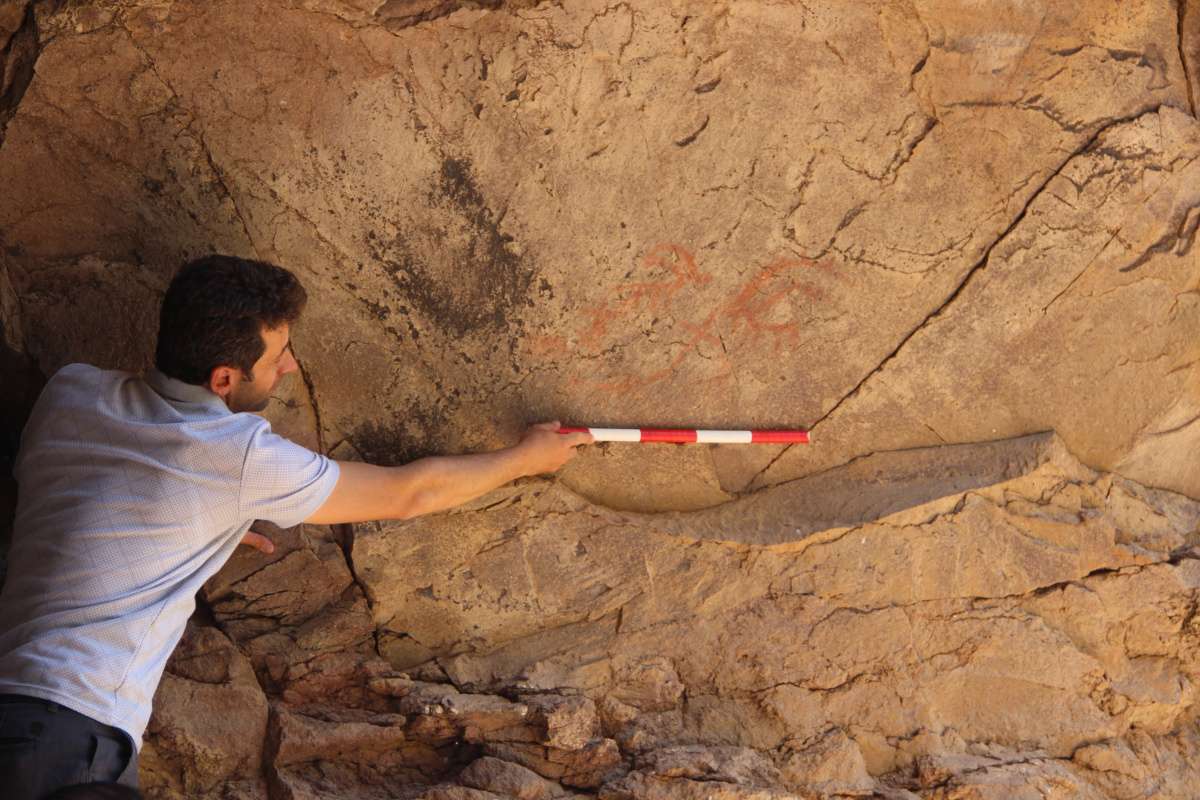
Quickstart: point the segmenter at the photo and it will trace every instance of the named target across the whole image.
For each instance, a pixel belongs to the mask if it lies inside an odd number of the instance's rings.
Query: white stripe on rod
[[[702,430],[697,430],[697,443],[743,444],[752,443],[752,432],[748,430]]]
[[[641,433],[640,429],[616,428],[590,428],[588,429],[592,434],[596,442],[641,442]]]

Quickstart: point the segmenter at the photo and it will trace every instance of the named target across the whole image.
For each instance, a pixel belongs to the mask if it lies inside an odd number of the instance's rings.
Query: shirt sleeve
[[[252,435],[245,459],[240,488],[239,513],[244,520],[265,520],[285,529],[301,523],[319,509],[332,492],[338,480],[339,470],[336,462],[273,433],[268,424],[264,424]]]

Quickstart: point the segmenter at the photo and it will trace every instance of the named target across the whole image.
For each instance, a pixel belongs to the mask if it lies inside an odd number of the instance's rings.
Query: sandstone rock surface
[[[453,512],[407,522],[275,530],[276,553],[239,552],[200,594],[201,608],[162,682],[144,756],[143,782],[152,798],[729,798],[1193,798],[1200,776],[1197,712],[1200,561],[1200,266],[1193,245],[1200,222],[1200,6],[1190,0],[985,0],[573,2],[414,0],[95,0],[0,0],[0,331],[4,432],[11,439],[44,377],[71,360],[136,371],[151,362],[157,299],[180,261],[215,250],[276,261],[298,272],[313,300],[293,339],[303,375],[281,388],[267,415],[283,434],[325,453],[385,463],[509,444],[527,421],[813,429],[809,447],[594,446],[551,480],[523,480]]]

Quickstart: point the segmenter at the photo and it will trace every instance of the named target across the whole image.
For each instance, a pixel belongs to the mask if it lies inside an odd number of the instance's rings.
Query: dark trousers
[[[101,782],[117,782],[137,788],[137,753],[129,736],[119,729],[103,724],[54,702],[17,695],[0,695],[0,794],[11,800],[39,800],[59,788],[82,783]]]

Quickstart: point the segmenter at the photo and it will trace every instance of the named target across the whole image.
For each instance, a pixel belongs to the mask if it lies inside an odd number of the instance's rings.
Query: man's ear
[[[225,366],[219,366],[214,368],[210,374],[208,389],[226,400],[236,386],[240,378],[239,370]]]

